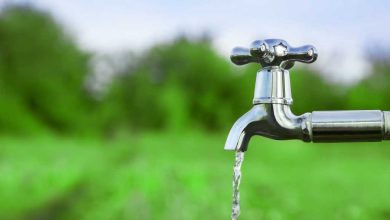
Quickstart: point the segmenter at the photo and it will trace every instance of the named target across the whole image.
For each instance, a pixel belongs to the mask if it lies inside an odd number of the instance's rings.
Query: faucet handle
[[[314,62],[317,58],[318,54],[316,48],[310,45],[306,45],[301,47],[291,47],[286,41],[278,39],[269,39],[265,40],[256,40],[251,44],[250,48],[246,48],[238,47],[234,48],[230,57],[232,62],[238,65],[242,65],[250,63],[259,63],[263,68],[268,67],[278,67],[284,69],[289,69],[293,66],[295,61],[306,63],[310,63]]]

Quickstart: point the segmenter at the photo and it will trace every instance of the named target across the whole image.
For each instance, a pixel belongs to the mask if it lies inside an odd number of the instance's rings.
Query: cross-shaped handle
[[[306,63],[310,63],[314,62],[317,58],[318,54],[316,48],[311,45],[307,45],[300,47],[295,48],[290,46],[286,41],[278,39],[269,39],[265,40],[257,40],[252,43],[249,49],[247,48],[238,47],[234,48],[232,52],[231,57],[232,62],[238,65],[242,65],[253,62],[261,64],[262,68],[269,67],[278,67],[284,69],[289,69],[293,66],[295,61]]]

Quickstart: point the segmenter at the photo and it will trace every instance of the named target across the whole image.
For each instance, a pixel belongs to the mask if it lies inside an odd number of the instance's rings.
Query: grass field
[[[47,136],[25,138],[15,137],[0,137],[0,219],[189,219],[229,219],[231,206],[231,181],[234,153],[223,151],[226,134],[214,135],[199,133],[174,134],[151,133],[110,140],[82,139],[65,137]],[[297,141],[284,142],[268,140],[256,137],[251,143],[243,165],[243,178],[241,183],[242,219],[265,219],[269,220],[294,219],[304,220],[323,219],[390,219],[390,143],[338,144],[307,144]]]

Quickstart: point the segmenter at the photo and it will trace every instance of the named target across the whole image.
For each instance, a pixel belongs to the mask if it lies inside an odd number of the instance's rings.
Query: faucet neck
[[[291,94],[290,80],[289,71],[278,67],[267,67],[269,68],[264,68],[257,72],[256,82],[253,103],[254,105],[267,103],[291,105],[293,101]]]

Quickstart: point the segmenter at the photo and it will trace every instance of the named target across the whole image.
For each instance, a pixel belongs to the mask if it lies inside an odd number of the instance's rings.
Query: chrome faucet
[[[318,53],[314,46],[308,45],[295,48],[290,46],[286,41],[277,39],[255,40],[251,45],[249,49],[240,47],[234,48],[230,57],[232,62],[238,65],[243,65],[249,63],[258,63],[263,67],[257,74],[253,103],[253,108],[237,120],[231,129],[224,147],[227,150],[246,151],[251,137],[254,135],[258,135],[278,140],[300,139],[306,142],[342,142],[365,141],[381,141],[390,139],[390,111],[370,110],[340,111],[315,111],[311,113],[306,113],[299,116],[294,115],[290,109],[292,102],[290,83],[289,69],[293,66],[295,61],[306,63],[312,63],[317,59]]]

